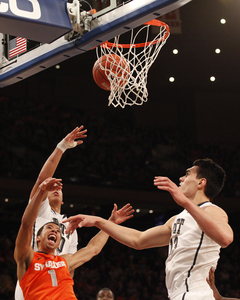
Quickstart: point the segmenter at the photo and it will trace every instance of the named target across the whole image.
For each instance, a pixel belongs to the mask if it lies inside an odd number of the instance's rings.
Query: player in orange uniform
[[[46,253],[42,253],[34,252],[34,256],[32,261],[23,277],[20,281],[20,285],[22,289],[25,299],[50,299],[49,296],[53,299],[62,299],[77,300],[73,290],[73,279],[71,278],[66,260],[60,256],[54,256]],[[49,224],[49,226],[54,226],[54,224]]]
[[[86,247],[82,248],[73,254],[67,254],[60,256],[55,255],[55,250],[59,245],[61,238],[61,231],[59,225],[53,222],[49,222],[42,226],[37,235],[38,251],[34,252],[31,245],[32,235],[32,228],[38,214],[42,200],[46,198],[47,193],[55,189],[61,190],[62,186],[61,179],[48,178],[38,186],[36,193],[28,204],[23,215],[21,225],[17,236],[14,254],[14,257],[17,263],[17,276],[24,295],[24,298],[28,300],[68,300],[77,299],[73,290],[73,281],[69,272],[74,270],[89,260],[100,252],[107,241],[109,236],[102,231],[92,238]],[[132,217],[133,210],[129,203],[118,211],[115,203],[114,208],[109,220],[118,224]]]

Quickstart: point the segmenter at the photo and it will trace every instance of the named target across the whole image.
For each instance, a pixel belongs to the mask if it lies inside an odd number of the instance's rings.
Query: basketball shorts
[[[205,289],[203,286],[202,288],[191,290],[193,291],[183,293],[178,295],[173,298],[169,299],[172,300],[215,300],[214,296],[213,295],[213,291],[210,289]]]

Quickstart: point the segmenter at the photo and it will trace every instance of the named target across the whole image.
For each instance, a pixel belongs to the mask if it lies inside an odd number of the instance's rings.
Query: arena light
[[[215,76],[211,76],[210,79],[210,81],[214,82],[216,80]]]

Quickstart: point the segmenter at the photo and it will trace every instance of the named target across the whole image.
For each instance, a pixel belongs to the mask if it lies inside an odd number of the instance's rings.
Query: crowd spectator
[[[48,141],[56,142],[62,138],[63,134],[68,132],[78,124],[80,119],[88,130],[88,140],[81,149],[81,153],[75,151],[73,159],[64,159],[59,169],[60,174],[65,173],[64,182],[73,182],[89,185],[98,185],[134,189],[142,189],[149,190],[154,189],[152,182],[154,176],[160,173],[178,182],[175,174],[179,174],[197,158],[202,157],[207,157],[211,158],[223,167],[227,174],[226,186],[220,195],[235,197],[240,195],[240,151],[238,147],[213,145],[202,145],[193,140],[186,140],[183,134],[176,129],[163,130],[159,128],[152,129],[146,126],[136,127],[131,117],[115,113],[109,114],[99,114],[95,112],[85,112],[80,109],[44,102],[34,106],[30,100],[8,99],[3,96],[0,100],[0,124],[1,128],[0,151],[2,164],[1,177],[29,179],[36,177],[37,173],[49,151]]]

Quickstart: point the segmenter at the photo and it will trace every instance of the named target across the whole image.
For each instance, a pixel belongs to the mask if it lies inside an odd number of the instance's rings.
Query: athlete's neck
[[[198,191],[192,200],[192,202],[196,204],[197,205],[198,205],[205,202],[209,202],[211,200],[207,197],[206,196],[203,191]]]
[[[42,253],[49,255],[55,255],[55,249],[48,249],[44,247],[43,249],[39,244],[38,249],[39,250],[35,252]]]
[[[51,205],[51,208],[56,212],[60,214],[61,212],[61,204],[60,206],[58,205]]]

